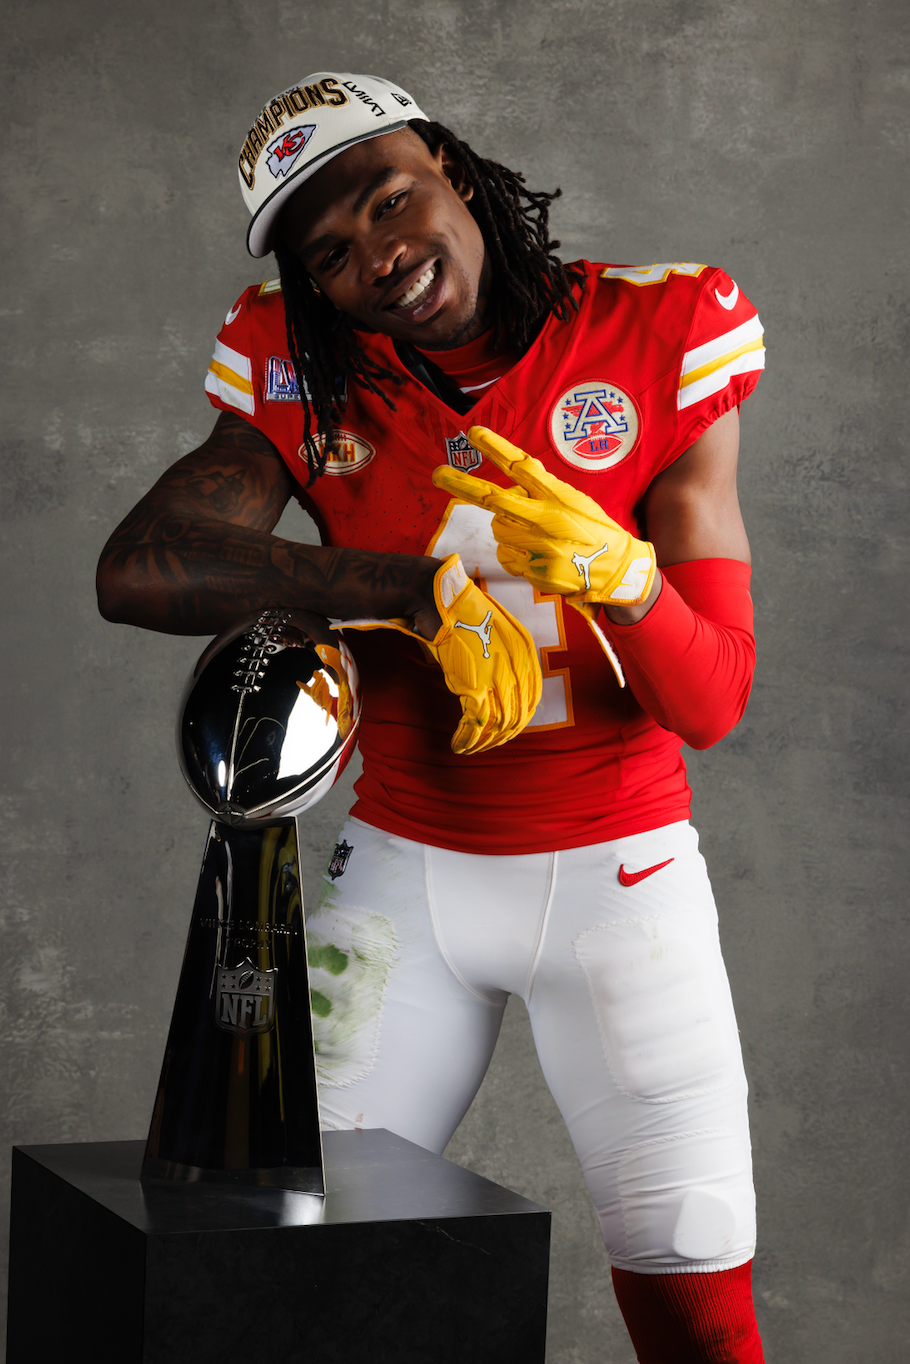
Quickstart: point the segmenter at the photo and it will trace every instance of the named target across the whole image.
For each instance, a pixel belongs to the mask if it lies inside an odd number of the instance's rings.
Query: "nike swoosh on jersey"
[[[739,295],[739,290],[738,285],[734,282],[733,287],[730,293],[726,295],[721,294],[716,287],[714,291],[716,299],[721,306],[728,310],[732,310],[736,303]]]
[[[237,304],[233,309],[228,312],[225,318],[225,325],[230,325],[235,319],[239,313],[240,309],[240,304]],[[730,306],[729,304],[724,306]]]
[[[631,873],[625,871],[624,865],[621,865],[619,870],[618,879],[623,886],[630,887],[634,885],[668,865],[676,859],[670,858],[665,861],[640,871]]]

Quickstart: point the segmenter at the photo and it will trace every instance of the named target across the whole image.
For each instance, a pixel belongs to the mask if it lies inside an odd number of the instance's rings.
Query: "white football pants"
[[[621,1268],[650,1274],[727,1269],[750,1260],[754,1249],[754,1203],[744,1075],[733,1008],[718,940],[716,910],[696,834],[688,822],[569,851],[511,856],[474,855],[444,850],[391,836],[352,818],[341,833],[350,858],[334,881],[325,876],[321,901],[307,921],[323,1126],[330,1128],[383,1127],[440,1154],[465,1114],[489,1065],[509,993],[521,995],[527,1006],[543,1073],[572,1136],[612,1262]]]

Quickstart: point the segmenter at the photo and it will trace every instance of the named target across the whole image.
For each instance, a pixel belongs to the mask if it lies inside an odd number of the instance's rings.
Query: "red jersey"
[[[403,383],[389,387],[395,411],[355,384],[350,388],[326,474],[299,497],[316,521],[325,544],[408,554],[460,555],[467,572],[526,625],[538,646],[544,681],[542,700],[527,730],[504,746],[461,757],[448,748],[460,711],[438,668],[415,643],[395,632],[347,633],[361,672],[365,697],[359,737],[364,766],[353,814],[385,830],[430,844],[470,852],[509,854],[582,846],[689,817],[689,795],[679,738],[659,726],[616,679],[594,636],[577,612],[500,569],[488,513],[450,498],[431,484],[431,470],[445,461],[504,485],[507,480],[469,445],[464,431],[473,424],[487,426],[538,458],[553,473],[592,497],[619,523],[638,535],[637,507],[655,476],[675,461],[714,420],[749,396],[763,366],[762,328],[754,308],[723,271],[687,262],[634,267],[584,264],[585,286],[577,291],[579,307],[564,323],[551,316],[530,348],[497,382],[482,391],[467,418],[455,412],[403,369],[389,337],[360,334],[361,343],[375,362],[401,375]],[[281,286],[271,282],[245,292],[227,316],[205,384],[214,406],[241,413],[274,443],[300,485],[308,478],[298,391],[288,356]]]

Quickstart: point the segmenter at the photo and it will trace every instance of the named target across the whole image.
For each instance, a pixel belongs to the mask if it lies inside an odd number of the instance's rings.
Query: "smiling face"
[[[474,193],[461,165],[444,146],[433,153],[413,131],[405,129],[357,143],[321,168],[290,199],[279,220],[279,233],[286,247],[299,258],[318,287],[358,327],[382,333],[429,351],[467,344],[489,326],[489,266],[482,234],[467,205]]]

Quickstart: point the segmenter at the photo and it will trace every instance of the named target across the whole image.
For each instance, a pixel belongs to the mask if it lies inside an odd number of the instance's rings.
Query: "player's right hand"
[[[522,576],[540,591],[561,593],[574,605],[604,604],[631,605],[645,601],[650,591],[656,567],[654,548],[623,529],[591,498],[548,472],[542,463],[486,427],[471,427],[467,439],[503,472],[515,479],[515,486],[504,489],[477,476],[442,466],[433,471],[433,483],[448,493],[494,513],[492,527],[500,563],[511,575]]]
[[[455,754],[478,752],[503,744],[521,732],[531,719],[542,695],[542,677],[536,648],[528,630],[503,607],[468,578],[457,553],[445,558],[433,580],[434,598],[442,623],[435,637],[429,641],[416,633],[405,619],[341,621],[342,628],[393,628],[421,641],[441,666],[448,689],[459,697],[463,717],[450,743]]]

